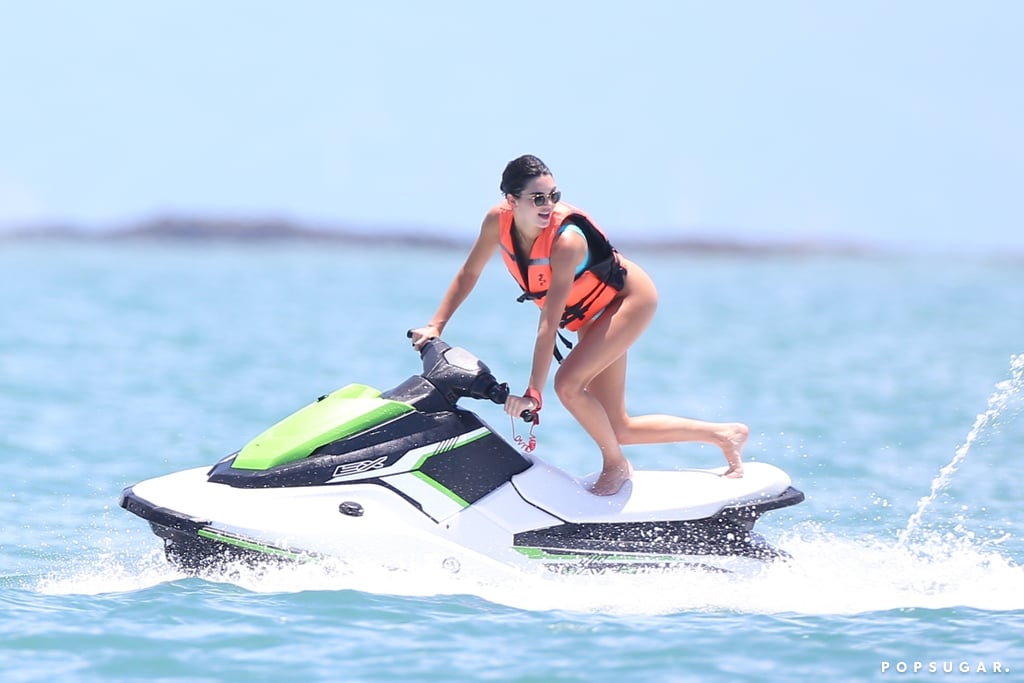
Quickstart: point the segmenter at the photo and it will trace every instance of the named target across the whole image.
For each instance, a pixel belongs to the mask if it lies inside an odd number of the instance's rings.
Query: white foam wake
[[[395,549],[378,554],[314,564],[265,566],[257,569],[239,565],[202,576],[211,584],[229,583],[256,593],[293,593],[305,591],[355,590],[379,595],[416,596],[473,595],[493,603],[530,611],[562,610],[592,613],[657,615],[697,611],[747,613],[848,614],[899,609],[962,606],[995,611],[1024,609],[1024,568],[1005,556],[996,544],[938,534],[908,542],[869,538],[851,539],[838,537],[813,524],[806,524],[773,542],[793,554],[792,560],[767,564],[751,574],[723,574],[689,570],[632,574],[564,575],[543,571],[527,572],[489,562],[463,563],[458,572],[442,567],[424,567]],[[138,558],[106,556],[39,580],[36,590],[49,594],[97,594],[141,591],[184,578],[154,552]]]

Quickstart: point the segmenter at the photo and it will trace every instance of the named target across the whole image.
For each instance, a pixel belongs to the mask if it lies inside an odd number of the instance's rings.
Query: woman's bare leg
[[[591,490],[598,495],[611,495],[618,491],[632,473],[631,466],[623,454],[615,427],[606,407],[588,388],[594,379],[621,358],[646,326],[653,314],[653,308],[632,306],[628,298],[616,302],[580,336],[578,343],[559,368],[554,378],[554,388],[562,403],[594,440],[601,451],[603,460],[602,472]],[[620,386],[620,394],[624,391],[624,386]]]
[[[623,356],[592,380],[587,389],[604,407],[617,437],[618,443],[622,445],[686,442],[699,442],[717,445],[723,451],[729,469],[722,475],[731,478],[738,478],[743,476],[742,451],[748,437],[749,429],[745,424],[732,422],[711,422],[664,414],[629,416],[625,406],[624,390],[626,371],[626,356]]]
[[[599,317],[580,332],[578,343],[559,368],[554,379],[554,388],[563,404],[596,442],[602,453],[603,463],[602,471],[591,491],[599,495],[609,495],[617,492],[633,471],[623,453],[613,420],[606,405],[587,389],[594,379],[621,359],[625,363],[625,354],[650,323],[657,306],[657,292],[653,282],[640,267],[625,259],[621,259],[628,272],[621,297],[612,303]],[[624,372],[612,375],[621,378],[617,385],[610,388],[603,398],[617,394],[617,400],[624,403]]]
[[[615,494],[632,473],[632,468],[621,449],[621,444],[657,443],[699,440],[721,446],[729,467],[724,476],[741,477],[743,472],[741,454],[748,435],[747,427],[739,423],[713,423],[666,415],[627,416],[625,405],[626,353],[652,319],[658,299],[652,280],[637,266],[629,262],[629,275],[623,297],[612,304],[604,314],[581,332],[579,342],[556,373],[555,390],[562,402],[600,447],[603,459],[602,472],[592,490],[597,495]]]

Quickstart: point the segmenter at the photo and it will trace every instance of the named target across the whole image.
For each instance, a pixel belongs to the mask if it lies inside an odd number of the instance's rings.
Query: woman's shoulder
[[[496,204],[489,209],[484,217],[499,217],[504,214],[511,213],[511,207],[506,200],[503,200]]]
[[[506,201],[502,201],[489,209],[486,213],[483,220],[483,227],[497,231],[503,222],[511,222],[510,218],[511,214],[511,208]]]

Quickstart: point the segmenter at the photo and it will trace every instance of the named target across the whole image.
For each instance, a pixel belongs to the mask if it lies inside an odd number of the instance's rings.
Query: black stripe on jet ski
[[[689,528],[676,524],[671,526],[663,522],[646,523],[620,524],[563,525],[545,530],[516,533],[513,546],[581,556],[597,554],[625,554],[731,556],[739,556],[767,560],[786,556],[783,552],[769,545],[757,534],[745,533],[734,527],[732,532],[692,524]]]
[[[571,522],[515,534],[513,544],[517,550],[530,548],[556,552],[586,555],[596,553],[634,553],[664,555],[737,555],[762,559],[771,559],[787,555],[764,542],[759,535],[752,533],[754,525],[763,512],[794,505],[804,500],[804,493],[790,487],[776,497],[753,504],[725,508],[716,514],[704,519],[631,522]]]
[[[472,504],[509,481],[513,476],[527,470],[531,464],[492,431],[484,436],[460,447],[441,452],[426,459],[418,470],[465,502]],[[481,467],[478,463],[486,463],[487,467]]]
[[[725,574],[734,573],[726,569],[699,562],[608,562],[598,559],[592,561],[544,563],[545,570],[564,575],[601,575],[611,573],[641,574],[642,573],[679,571],[683,570]]]
[[[119,502],[121,507],[154,525],[194,535],[201,528],[210,524],[210,520],[192,517],[170,509],[158,506],[142,498],[135,493],[132,487],[127,487],[122,492]]]
[[[246,551],[276,559],[300,562],[318,561],[323,558],[315,554],[305,551],[276,546],[211,527],[206,527],[198,531],[197,536],[227,546],[234,550]]]
[[[548,548],[537,548],[518,547],[514,549],[531,559],[539,560],[547,570],[563,574],[601,574],[609,572],[620,573],[637,573],[653,571],[701,570],[722,573],[732,573],[725,569],[694,560],[690,557],[680,557],[668,555],[640,554],[625,554],[590,552],[570,552]]]
[[[732,555],[768,559],[784,556],[783,552],[773,548],[751,530],[762,512],[795,504],[803,500],[803,492],[790,488],[777,497],[757,504],[727,508],[710,517],[696,520],[674,520],[666,521],[569,523],[517,533],[514,537],[514,546],[583,554],[598,553],[614,553],[668,555]]]

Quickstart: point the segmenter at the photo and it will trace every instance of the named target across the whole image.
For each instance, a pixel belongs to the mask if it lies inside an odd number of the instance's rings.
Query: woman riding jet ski
[[[211,467],[198,467],[140,482],[123,490],[119,505],[148,521],[163,542],[168,560],[191,572],[232,560],[351,558],[384,545],[408,557],[413,568],[431,564],[454,570],[474,561],[574,572],[689,567],[731,570],[740,563],[786,557],[751,530],[763,512],[800,503],[804,497],[784,471],[765,463],[747,462],[743,479],[722,477],[727,468],[637,472],[614,496],[596,496],[588,490],[593,481],[575,478],[532,453],[521,453],[473,413],[456,405],[463,397],[503,403],[510,392],[475,355],[435,338],[422,345],[423,372],[384,392],[356,383],[325,395],[275,425]]]

